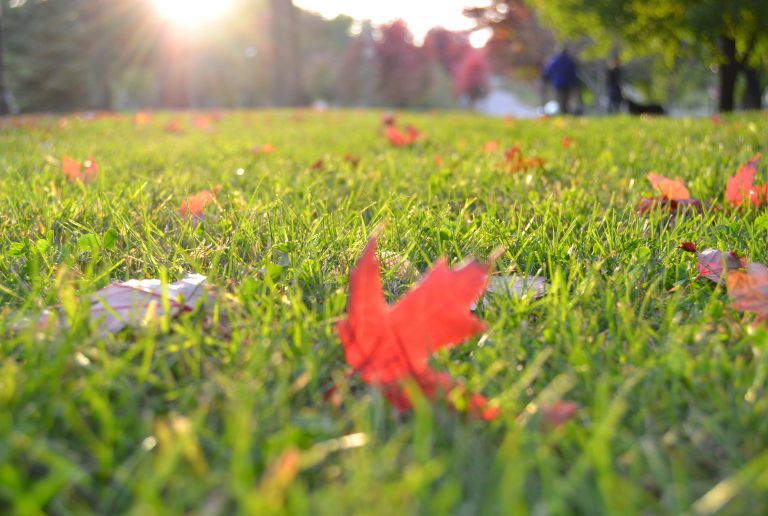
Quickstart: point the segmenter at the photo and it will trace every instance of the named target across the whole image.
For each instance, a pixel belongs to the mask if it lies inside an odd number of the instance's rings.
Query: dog
[[[628,108],[628,112],[632,115],[641,115],[645,114],[650,115],[657,115],[662,116],[666,114],[664,107],[662,105],[653,103],[645,104],[638,103],[626,97],[624,99]]]

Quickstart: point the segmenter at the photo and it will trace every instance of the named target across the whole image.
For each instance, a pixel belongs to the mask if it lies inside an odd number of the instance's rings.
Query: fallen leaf
[[[691,199],[691,195],[684,182],[680,178],[671,179],[652,172],[647,175],[647,178],[651,184],[662,196],[668,200],[678,201]]]
[[[386,113],[382,115],[382,119],[381,120],[382,126],[387,127],[394,126],[397,124],[397,120],[396,115],[390,113]]]
[[[181,134],[185,132],[184,127],[182,123],[179,119],[175,118],[166,123],[164,127],[165,131],[174,134]]]
[[[267,144],[253,146],[251,149],[251,153],[255,155],[266,155],[274,153],[277,149],[274,145],[270,143],[265,143]]]
[[[420,132],[415,127],[408,125],[405,132],[400,131],[396,126],[385,126],[385,134],[390,144],[396,147],[412,146],[414,144],[420,139]]]
[[[449,268],[445,259],[438,261],[416,286],[392,306],[388,306],[385,299],[378,262],[376,258],[376,238],[369,241],[358,264],[350,273],[350,287],[347,317],[336,326],[343,345],[347,362],[367,384],[380,387],[396,408],[406,410],[413,405],[402,383],[409,379],[414,380],[426,396],[431,399],[444,395],[450,400],[452,394],[466,395],[461,384],[449,376],[433,371],[428,364],[429,357],[441,348],[454,346],[485,329],[485,324],[470,312],[470,307],[482,294],[488,281],[489,265],[471,261],[458,268]],[[483,396],[471,395],[467,402],[471,413],[485,419],[492,419],[498,415],[498,410],[490,408]]]
[[[131,280],[121,283],[112,284],[96,292],[91,298],[91,316],[98,321],[99,334],[115,333],[130,325],[137,325],[150,318],[159,318],[165,315],[162,299],[162,282],[156,278],[145,280]],[[179,281],[166,285],[169,303],[169,316],[174,317],[184,311],[192,311],[202,302],[206,289],[207,277],[197,274],[192,274]],[[52,315],[52,311],[48,310],[41,315],[38,326],[46,326]]]
[[[151,114],[144,112],[137,112],[133,117],[133,124],[137,126],[142,126],[147,125],[151,123]]]
[[[180,214],[185,217],[193,218],[197,220],[201,220],[205,218],[205,210],[207,206],[215,201],[216,195],[220,192],[222,188],[220,185],[211,190],[205,190],[188,197],[181,203],[180,210]]]
[[[323,169],[324,167],[324,159],[320,159],[311,165],[311,170],[318,171]]]
[[[747,260],[733,252],[725,252],[712,248],[697,253],[697,266],[700,276],[710,280],[715,283],[721,282],[726,274],[747,266]]]
[[[93,158],[89,158],[83,163],[65,155],[62,159],[62,171],[69,181],[73,182],[78,181],[86,184],[94,180],[98,176],[99,170],[99,165]]]
[[[726,186],[726,191],[725,196],[726,202],[735,207],[739,207],[746,201],[757,207],[761,205],[766,199],[768,185],[754,185],[754,181],[757,173],[761,154],[758,153],[747,163],[741,166],[735,175],[728,178]]]
[[[483,149],[485,153],[489,153],[490,154],[497,152],[500,146],[498,140],[493,140],[489,141],[485,144]]]
[[[758,263],[749,263],[744,271],[732,271],[727,278],[727,286],[728,292],[733,301],[732,308],[738,311],[757,313],[756,321],[762,323],[768,322],[768,267]]]
[[[524,172],[531,169],[541,168],[544,164],[544,160],[541,158],[536,156],[528,158],[525,157],[518,143],[517,143],[505,152],[505,157],[504,168],[509,172],[515,173],[520,172]]]
[[[699,272],[699,277],[703,277],[715,283],[720,283],[728,273],[747,267],[748,261],[745,257],[737,255],[735,252],[725,252],[715,249],[709,248],[699,252],[697,246],[690,242],[684,242],[678,248],[697,255],[697,268]]]
[[[696,253],[698,250],[697,246],[694,243],[690,242],[682,242],[678,248],[691,253]]]
[[[544,423],[551,428],[558,428],[564,424],[573,417],[580,407],[576,402],[558,400],[554,403],[550,405],[541,407],[540,412]]]
[[[682,180],[678,178],[673,180],[654,173],[648,173],[647,178],[652,185],[662,196],[646,198],[641,200],[638,211],[642,214],[646,213],[654,209],[658,209],[669,212],[673,217],[681,214],[692,213],[703,213],[704,209],[704,205],[700,200],[691,198],[690,193]]]

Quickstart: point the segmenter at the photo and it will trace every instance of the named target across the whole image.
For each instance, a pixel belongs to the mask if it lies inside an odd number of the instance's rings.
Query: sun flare
[[[224,15],[232,6],[232,0],[153,0],[153,1],[158,12],[162,17],[175,24],[182,27],[196,27],[210,22]]]

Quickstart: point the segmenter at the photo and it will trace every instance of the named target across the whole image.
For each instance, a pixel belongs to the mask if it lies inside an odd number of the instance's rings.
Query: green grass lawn
[[[162,129],[169,116],[157,115],[150,126],[133,126],[130,117],[89,121],[71,117],[64,129],[52,118],[21,129],[5,126],[0,138],[0,512],[71,514],[75,513],[326,514],[611,514],[702,513],[763,514],[768,512],[768,331],[732,309],[724,287],[697,279],[694,257],[675,248],[684,241],[741,253],[768,264],[768,212],[722,210],[725,180],[756,152],[768,152],[768,116],[739,116],[724,121],[621,118],[508,122],[459,114],[401,114],[428,136],[412,148],[393,148],[379,135],[380,113],[350,112],[286,112],[230,113],[211,129],[173,134]],[[450,373],[503,408],[501,417],[489,424],[423,400],[411,414],[398,414],[381,394],[348,373],[334,325],[345,314],[348,275],[372,230],[383,221],[379,250],[424,272],[439,256],[486,258],[496,247],[506,247],[496,271],[544,275],[552,286],[542,299],[494,297],[477,311],[490,324],[487,334],[434,356],[433,368]],[[207,323],[201,310],[101,338],[89,318],[89,295],[112,281],[156,277],[174,281],[191,272],[206,274],[217,288],[216,314],[228,316],[227,328]],[[665,214],[637,215],[638,201],[652,192],[644,176],[651,171],[684,179],[695,198],[718,203],[702,214],[670,221]],[[178,215],[185,196],[222,185],[206,220],[196,226]],[[58,159],[95,157],[102,171],[88,186],[64,180]],[[511,174],[498,166],[503,149],[519,141],[524,154],[544,158],[544,168]],[[543,426],[539,408],[562,398],[582,407],[569,422],[554,431]],[[43,309],[62,304],[70,322],[65,329],[32,325]],[[406,292],[410,281],[391,270],[384,272],[385,288],[392,301]],[[277,148],[273,154],[254,156],[249,149],[269,142]],[[503,145],[494,155],[482,149],[493,138]],[[341,404],[323,399],[335,384]],[[361,158],[358,167],[344,159],[348,153]],[[758,175],[768,178],[765,162]]]

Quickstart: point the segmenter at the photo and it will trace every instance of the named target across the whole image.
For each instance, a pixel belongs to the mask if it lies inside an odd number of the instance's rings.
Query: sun
[[[155,7],[160,15],[167,20],[181,27],[194,28],[208,23],[224,15],[232,6],[233,0],[153,0]]]

